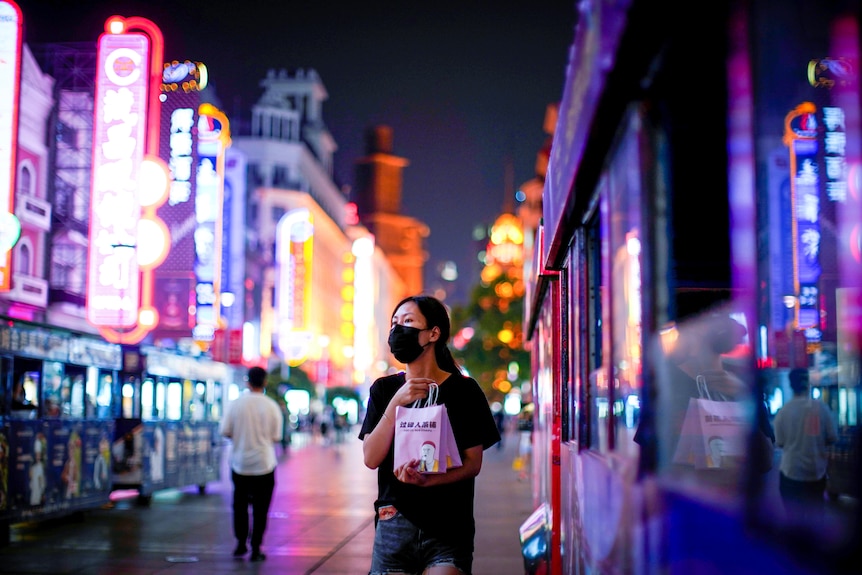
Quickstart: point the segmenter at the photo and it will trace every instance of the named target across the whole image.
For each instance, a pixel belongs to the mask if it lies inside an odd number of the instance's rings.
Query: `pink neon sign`
[[[17,134],[23,18],[20,9],[14,2],[0,1],[0,292],[11,289],[11,250],[17,241],[20,231],[20,225],[14,213]]]
[[[138,174],[145,151],[147,120],[147,101],[149,74],[149,40],[143,33],[103,34],[99,40],[95,100],[90,226],[87,307],[87,318],[94,326],[117,327],[131,327],[137,324],[140,285],[137,253],[137,236],[141,210],[138,185]]]

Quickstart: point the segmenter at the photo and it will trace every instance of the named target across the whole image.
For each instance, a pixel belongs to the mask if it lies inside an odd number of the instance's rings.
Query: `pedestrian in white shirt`
[[[823,507],[827,468],[827,446],[837,442],[837,428],[830,409],[823,401],[810,397],[808,369],[797,368],[790,371],[789,378],[793,396],[776,414],[774,425],[776,446],[782,449],[779,483],[779,490],[787,511],[804,521],[812,513],[819,514]]]
[[[248,542],[251,547],[251,561],[263,561],[266,557],[261,548],[275,485],[275,470],[277,463],[275,444],[282,440],[283,418],[281,409],[276,401],[265,395],[267,373],[262,367],[251,367],[247,375],[248,390],[229,404],[221,425],[221,434],[232,440],[232,451],[230,461],[234,489],[233,498],[233,528],[237,543],[233,556],[239,558],[248,552]],[[252,508],[252,519],[251,536],[249,542],[249,522],[248,509],[250,504]]]

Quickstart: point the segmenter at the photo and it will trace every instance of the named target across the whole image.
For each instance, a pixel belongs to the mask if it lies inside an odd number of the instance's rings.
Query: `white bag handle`
[[[429,386],[429,391],[428,396],[424,399],[421,398],[414,401],[410,406],[414,408],[419,407],[428,407],[437,404],[437,400],[439,392],[439,388],[437,383],[430,383]]]
[[[701,399],[705,399],[712,400],[708,389],[707,382],[705,376],[701,375],[696,375],[696,384],[699,396]]]

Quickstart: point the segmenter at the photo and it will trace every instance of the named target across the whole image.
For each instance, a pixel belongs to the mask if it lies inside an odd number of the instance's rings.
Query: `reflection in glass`
[[[178,381],[172,381],[168,383],[166,397],[167,402],[166,407],[166,418],[169,420],[180,420],[182,415],[182,401],[183,385]]]
[[[147,378],[142,382],[141,391],[141,400],[142,418],[146,420],[155,418],[154,407],[154,390],[153,381],[151,378]]]
[[[165,388],[166,386],[164,380],[160,378],[157,380],[154,411],[154,417],[162,419],[166,417],[166,395]]]
[[[85,388],[84,375],[81,373],[72,374],[70,385],[70,416],[74,418],[81,418],[85,417]]]

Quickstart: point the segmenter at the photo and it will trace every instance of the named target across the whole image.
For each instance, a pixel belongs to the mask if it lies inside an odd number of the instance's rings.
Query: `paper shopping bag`
[[[394,447],[394,468],[398,467],[413,460],[419,460],[418,470],[425,473],[444,473],[446,469],[446,459],[440,456],[443,445],[440,439],[446,437],[440,434],[443,429],[441,421],[445,407],[437,405],[426,407],[409,407],[397,406],[396,413]]]
[[[673,459],[674,463],[691,465],[698,469],[713,469],[732,466],[741,457],[745,455],[746,418],[741,403],[732,401],[717,401],[701,398],[691,398],[682,425],[681,435]]]
[[[449,468],[461,466],[462,462],[448,416],[448,412],[444,404],[437,405],[438,386],[432,384],[427,399],[414,402],[412,407],[397,406],[396,417],[394,447],[394,464],[396,468],[413,460],[419,460],[418,471],[425,473],[445,473]]]

